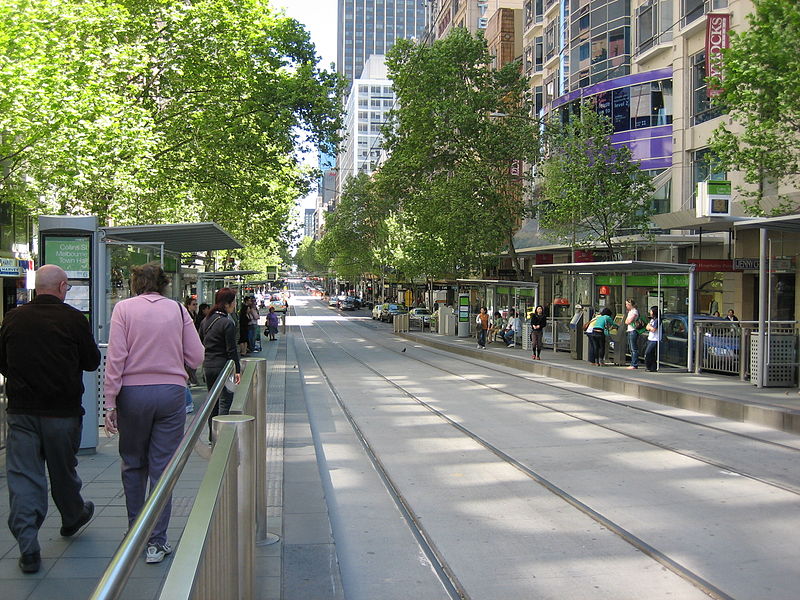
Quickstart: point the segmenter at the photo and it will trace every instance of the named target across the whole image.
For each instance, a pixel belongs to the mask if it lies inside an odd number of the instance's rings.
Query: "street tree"
[[[379,173],[383,188],[396,205],[398,218],[409,233],[412,243],[406,248],[410,270],[422,272],[429,277],[471,273],[492,261],[505,247],[518,270],[513,243],[513,235],[528,207],[523,193],[525,176],[519,167],[524,162],[534,164],[538,161],[539,123],[530,117],[529,86],[516,62],[495,71],[483,34],[472,35],[463,28],[456,28],[446,37],[428,45],[401,39],[388,54],[387,66],[399,104],[391,113],[384,132],[389,156]]]
[[[99,0],[0,0],[0,19],[10,26],[0,31],[0,163],[3,167],[2,200],[26,204],[32,211],[99,215],[101,220],[118,224],[215,220],[246,244],[265,244],[286,235],[294,200],[310,188],[314,175],[300,167],[297,151],[303,147],[326,147],[337,140],[341,83],[336,75],[317,67],[317,57],[308,35],[299,23],[275,12],[264,0],[128,0],[121,4]]]
[[[617,244],[614,238],[625,233],[646,233],[650,228],[652,180],[632,158],[630,150],[625,145],[613,145],[611,141],[612,127],[609,119],[597,113],[587,104],[583,104],[577,114],[571,114],[566,122],[555,119],[546,126],[546,154],[542,165],[537,207],[539,225],[546,235],[573,248],[602,245],[612,258]]]
[[[729,115],[731,123],[724,123],[714,133],[710,146],[723,168],[741,171],[747,185],[739,190],[749,213],[759,216],[765,212],[764,198],[783,190],[798,188],[800,169],[800,44],[800,4],[783,0],[754,0],[754,12],[748,15],[749,29],[741,32],[731,31],[730,47],[722,52],[721,78],[712,78],[708,85],[720,92],[713,101]],[[799,203],[796,197],[793,202],[784,194],[773,212],[795,211]]]
[[[331,266],[336,273],[351,280],[356,280],[367,274],[383,277],[388,271],[397,272],[403,268],[403,260],[407,252],[406,244],[408,240],[403,234],[402,225],[397,222],[394,205],[387,194],[380,188],[379,182],[363,172],[347,180],[338,206],[326,219],[323,247],[331,261]]]

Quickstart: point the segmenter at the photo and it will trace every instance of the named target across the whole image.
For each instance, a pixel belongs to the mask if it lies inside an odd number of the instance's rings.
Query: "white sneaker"
[[[149,544],[146,551],[146,564],[154,564],[162,562],[166,555],[171,554],[173,550],[169,543],[162,544],[164,545],[156,544]]]
[[[186,405],[186,412],[187,414],[191,414],[194,412],[194,408],[193,404],[188,404],[190,405]]]

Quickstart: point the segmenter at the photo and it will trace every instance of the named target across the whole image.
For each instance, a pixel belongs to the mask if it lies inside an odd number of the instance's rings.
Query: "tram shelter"
[[[625,316],[625,298],[633,298],[636,302],[641,315],[645,317],[650,306],[658,306],[660,314],[671,317],[671,323],[685,325],[685,362],[681,361],[690,371],[693,367],[695,339],[688,332],[694,331],[695,313],[695,265],[689,264],[624,260],[616,261],[536,265],[532,270],[534,278],[539,276],[545,309],[552,322],[551,330],[557,335],[560,331],[565,338],[569,321],[577,311],[583,311],[586,319],[590,310],[596,311],[609,308],[618,321]]]
[[[131,296],[129,284],[131,266],[158,260],[173,281],[165,294],[180,302],[183,294],[181,262],[181,254],[217,250],[241,248],[242,244],[215,223],[194,223],[108,227],[99,227],[96,216],[58,216],[39,216],[39,264],[55,264],[65,269],[71,288],[65,301],[82,312],[90,323],[93,334],[102,349],[107,342],[111,315],[116,303]],[[95,451],[98,441],[102,372],[84,373],[84,388],[83,406],[85,411],[81,443],[81,450]]]

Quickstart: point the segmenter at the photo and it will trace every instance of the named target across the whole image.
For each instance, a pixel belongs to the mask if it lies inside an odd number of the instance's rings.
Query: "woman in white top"
[[[638,351],[638,332],[635,326],[636,321],[639,317],[639,313],[636,307],[634,299],[628,298],[625,303],[627,314],[625,320],[629,348],[631,356],[631,363],[628,369],[637,369],[639,356]]]
[[[653,372],[657,371],[657,349],[661,334],[658,306],[652,306],[650,309],[650,320],[646,326],[648,333],[648,341],[645,354],[645,364],[648,371]]]

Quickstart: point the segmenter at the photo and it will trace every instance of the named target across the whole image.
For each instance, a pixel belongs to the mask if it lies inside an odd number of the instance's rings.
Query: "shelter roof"
[[[197,223],[163,224],[111,227],[102,228],[108,238],[113,240],[134,243],[164,243],[165,250],[181,253],[186,252],[196,252],[243,248],[242,244],[217,224],[212,222]]]
[[[545,265],[536,265],[531,268],[535,271],[546,272],[601,273],[631,273],[635,272],[642,273],[688,273],[695,270],[695,264],[670,263],[628,260],[621,261],[592,262],[570,263],[560,263]]]
[[[734,226],[736,230],[749,229],[759,229],[763,228],[775,231],[793,232],[796,233],[800,232],[800,215],[796,214],[777,217],[748,219],[748,220],[737,222]]]
[[[467,285],[472,284],[505,286],[523,288],[531,288],[538,287],[539,284],[535,282],[508,280],[469,279],[456,279],[457,283]]]

